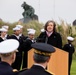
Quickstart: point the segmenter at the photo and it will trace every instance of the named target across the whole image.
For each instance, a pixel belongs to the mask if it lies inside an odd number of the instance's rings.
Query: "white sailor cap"
[[[13,39],[7,39],[9,40],[2,41],[0,44],[0,54],[4,54],[9,53],[16,51],[19,46],[19,42],[17,40]]]
[[[10,27],[6,25],[5,25],[1,27],[7,29]]]
[[[16,30],[20,30],[20,28],[18,27],[13,28],[14,32]]]
[[[33,29],[29,31],[28,34],[33,34],[34,35],[36,31],[36,30]]]
[[[16,25],[16,27],[23,28],[23,26],[21,25]]]
[[[72,41],[74,40],[74,38],[70,36],[69,37],[68,35],[67,40]]]
[[[0,31],[3,32],[7,32],[7,29],[3,28],[0,28]]]
[[[35,30],[31,28],[30,28],[26,30],[28,31]]]
[[[41,33],[42,32],[46,31],[43,29],[45,28],[41,29]]]

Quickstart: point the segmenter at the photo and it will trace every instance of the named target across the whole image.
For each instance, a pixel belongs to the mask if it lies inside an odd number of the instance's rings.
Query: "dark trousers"
[[[12,65],[13,69],[21,70],[20,69],[22,61],[22,52],[17,52],[16,54],[16,58],[14,63]]]
[[[71,66],[72,62],[72,55],[69,55],[69,61],[68,68],[69,66],[68,71],[68,75],[70,75]]]
[[[27,68],[28,62],[28,53],[26,52],[24,52],[23,57],[23,64],[22,68]]]

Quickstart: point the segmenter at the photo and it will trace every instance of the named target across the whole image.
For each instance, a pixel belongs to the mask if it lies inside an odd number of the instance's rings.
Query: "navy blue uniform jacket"
[[[45,70],[43,67],[37,65],[33,65],[31,68],[20,73],[18,74],[21,75],[54,75],[46,71]]]
[[[12,71],[14,70],[13,69],[8,63],[4,62],[0,62],[0,75],[17,75],[17,73]]]

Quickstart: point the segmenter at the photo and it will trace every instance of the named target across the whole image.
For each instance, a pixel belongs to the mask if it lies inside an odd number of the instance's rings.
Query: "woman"
[[[55,29],[56,25],[55,22],[51,20],[47,21],[44,27],[45,31],[43,33],[42,31],[37,40],[37,42],[42,42],[46,43],[51,44],[51,45],[56,47],[62,49],[62,40],[61,35],[57,32],[56,31],[56,27]]]

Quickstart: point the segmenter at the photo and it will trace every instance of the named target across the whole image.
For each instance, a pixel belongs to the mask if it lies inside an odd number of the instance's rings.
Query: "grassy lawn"
[[[76,60],[73,60],[71,68],[71,75],[76,75]]]

